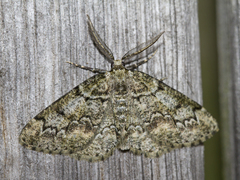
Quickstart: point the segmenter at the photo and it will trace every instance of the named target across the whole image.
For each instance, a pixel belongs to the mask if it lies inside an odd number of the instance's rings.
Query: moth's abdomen
[[[126,75],[123,73],[121,73],[125,71],[117,71],[116,74],[118,74],[117,78],[115,79],[114,80],[111,86],[113,91],[112,92],[112,97],[111,101],[112,106],[113,114],[115,121],[116,129],[118,134],[122,137],[124,136],[129,125],[129,102],[128,98],[129,94],[129,87],[126,82],[126,78],[124,78],[122,77]]]
[[[116,117],[119,122],[119,123],[123,123],[125,124],[127,118],[127,114],[129,114],[129,108],[128,108],[126,99],[120,97],[119,99],[119,97],[115,97],[114,108],[113,107],[114,113]]]

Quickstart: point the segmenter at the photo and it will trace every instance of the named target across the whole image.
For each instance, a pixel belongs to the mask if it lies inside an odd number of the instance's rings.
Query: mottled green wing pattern
[[[19,138],[20,144],[29,149],[52,154],[65,154],[79,160],[98,161],[109,157],[116,148],[123,150],[129,150],[136,154],[144,154],[148,157],[158,157],[164,153],[176,148],[193,146],[205,141],[218,131],[217,122],[203,107],[194,101],[160,81],[140,71],[131,71],[146,62],[150,59],[143,60],[137,63],[131,64],[136,60],[131,60],[132,57],[137,55],[151,46],[159,39],[163,32],[152,39],[134,48],[126,53],[121,60],[115,60],[111,51],[99,36],[88,15],[88,22],[90,33],[98,49],[105,55],[112,66],[111,71],[79,65],[69,62],[77,67],[96,73],[101,73],[90,78],[53,103],[30,121],[23,129]],[[127,63],[132,65],[125,66]]]
[[[124,150],[129,149],[136,154],[144,154],[148,157],[157,157],[176,148],[187,147],[199,144],[209,138],[218,131],[218,127],[214,118],[200,105],[179,92],[173,89],[162,82],[142,72],[134,71],[132,82],[131,90],[134,101],[131,108],[135,111],[139,120],[139,124],[135,125],[129,126],[128,134],[126,137],[125,146],[124,144],[119,148]]]
[[[65,154],[80,160],[81,159],[85,159],[91,161],[103,160],[103,159],[108,157],[116,147],[117,142],[115,129],[113,125],[113,117],[111,107],[109,107],[109,89],[106,83],[104,74],[100,74],[95,76],[94,76],[84,82],[56,101],[51,105],[41,112],[28,123],[23,129],[20,135],[20,143],[27,148],[33,150],[53,154]]]
[[[62,97],[44,110],[29,122],[24,128],[20,136],[20,143],[28,149],[39,151],[52,154],[63,154],[68,155],[79,160],[99,161],[109,157],[116,148],[123,150],[129,150],[136,154],[144,154],[148,157],[158,157],[164,153],[176,148],[187,147],[199,144],[212,136],[218,130],[217,123],[209,113],[200,105],[179,92],[171,88],[162,82],[148,75],[138,71],[131,71],[124,69],[97,75],[87,80]]]

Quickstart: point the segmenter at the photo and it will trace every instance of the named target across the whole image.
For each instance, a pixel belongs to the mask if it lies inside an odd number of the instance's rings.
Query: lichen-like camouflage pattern
[[[138,54],[149,47],[157,41],[162,33],[151,40],[131,50],[120,60],[115,60],[111,51],[101,39],[94,28],[89,18],[88,19],[89,28],[93,40],[101,52],[107,57],[109,62],[113,64],[113,68],[109,71],[87,67],[75,64],[77,66],[83,69],[98,73],[100,73],[88,79],[63,96],[33,118],[23,129],[19,138],[20,144],[29,149],[51,154],[61,154],[68,155],[79,160],[97,161],[103,160],[112,155],[113,151],[117,148],[121,150],[128,150],[136,154],[143,154],[147,157],[158,157],[167,152],[176,148],[187,147],[193,146],[203,142],[218,131],[218,125],[214,118],[199,104],[155,78],[142,72],[133,70],[150,59],[135,64],[126,66],[126,65],[135,62],[128,59],[137,54]]]

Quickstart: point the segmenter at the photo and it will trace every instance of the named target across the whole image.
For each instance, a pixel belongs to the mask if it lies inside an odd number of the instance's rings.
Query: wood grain
[[[222,129],[221,134],[223,161],[223,169],[224,179],[230,179],[235,180],[240,179],[240,138],[239,140],[240,134],[239,130],[240,124],[240,18],[239,14],[240,10],[240,1],[233,1],[221,0],[217,2],[218,36],[218,44],[219,66],[219,86],[221,118],[221,123],[220,125]]]

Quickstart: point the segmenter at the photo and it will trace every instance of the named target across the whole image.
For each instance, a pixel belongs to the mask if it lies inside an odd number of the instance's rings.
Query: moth
[[[203,142],[219,130],[216,120],[200,105],[186,96],[157,79],[147,74],[136,70],[137,67],[147,62],[150,58],[137,62],[131,58],[137,55],[151,46],[159,39],[163,32],[152,39],[127,52],[120,60],[115,60],[112,52],[99,36],[88,15],[88,23],[90,34],[95,44],[99,50],[107,59],[111,63],[112,67],[110,71],[83,66],[68,62],[78,67],[98,74],[88,79],[57,100],[32,119],[23,129],[19,137],[19,143],[28,149],[51,154],[60,154],[67,155],[78,160],[97,161],[103,160],[111,156],[115,149],[131,152],[138,155],[143,154],[147,157],[153,158],[158,157],[165,153],[177,148],[194,146]]]

